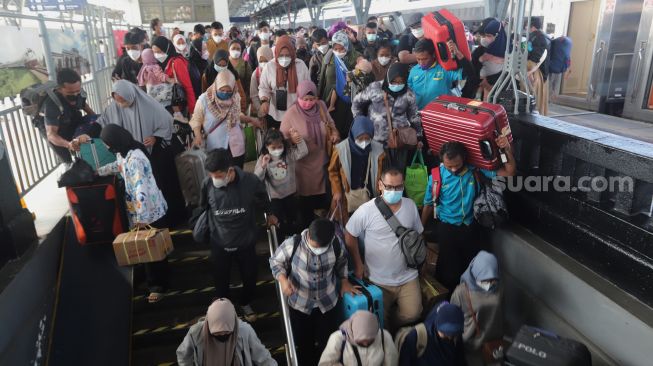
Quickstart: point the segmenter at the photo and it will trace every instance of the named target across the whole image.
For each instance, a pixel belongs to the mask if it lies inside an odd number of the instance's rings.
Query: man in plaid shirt
[[[327,219],[317,219],[311,223],[308,230],[303,230],[296,247],[296,237],[288,238],[278,249],[269,262],[274,278],[278,280],[290,307],[290,317],[294,338],[298,347],[299,365],[316,365],[331,333],[336,330],[338,323],[336,306],[338,302],[337,280],[341,281],[341,295],[347,292],[354,294],[361,293],[347,280],[347,262],[342,244],[336,238],[334,224]],[[340,249],[335,249],[336,244]]]

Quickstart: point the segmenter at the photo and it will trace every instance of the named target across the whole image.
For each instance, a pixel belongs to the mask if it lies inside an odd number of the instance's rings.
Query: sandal
[[[164,293],[155,292],[151,292],[147,298],[149,304],[150,303],[151,304],[159,302],[165,295]]]

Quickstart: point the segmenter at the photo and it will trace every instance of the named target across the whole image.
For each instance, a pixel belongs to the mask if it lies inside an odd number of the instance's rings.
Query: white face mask
[[[490,282],[476,281],[477,286],[478,286],[483,289],[483,290],[487,292],[488,291],[492,288],[492,283]]]
[[[336,56],[337,57],[341,59],[345,57],[346,53],[347,52],[337,52],[335,51],[333,52]]]
[[[227,179],[225,178],[220,179],[212,177],[212,182],[214,187],[217,188],[222,188],[226,186],[227,184]]]
[[[259,32],[259,36],[261,40],[266,41],[268,41],[270,38],[270,33],[268,32]]]
[[[241,51],[235,50],[230,50],[230,57],[234,59],[236,59],[240,58],[241,55]]]
[[[371,141],[367,140],[357,140],[356,139],[355,144],[362,149],[364,149],[371,144]]]
[[[225,66],[220,66],[216,64],[214,64],[214,69],[219,73],[227,69],[229,67]]]
[[[203,60],[208,60],[209,58],[209,54],[208,50],[204,50],[202,53],[202,56],[201,56]]]
[[[486,37],[482,37],[480,41],[480,44],[485,48],[489,47],[493,42],[492,40]]]
[[[412,29],[411,32],[416,38],[422,38],[424,36],[424,32],[422,28],[418,28],[416,29]]]
[[[378,57],[378,59],[379,63],[383,66],[386,66],[391,60],[391,58],[389,57]]]
[[[283,153],[284,152],[284,148],[280,148],[282,149],[270,149],[269,152],[271,156],[276,158],[280,157]]]
[[[322,45],[318,46],[318,50],[323,54],[325,54],[327,53],[329,49],[329,45],[328,44],[326,45]]]
[[[319,247],[320,248],[315,248],[309,244],[308,245],[308,246],[312,253],[319,256],[319,255],[326,253],[329,248],[329,246]]]
[[[130,58],[134,61],[137,61],[140,57],[141,55],[141,51],[139,50],[127,50],[127,53]]]
[[[259,62],[259,67],[262,71],[263,70],[265,66],[267,63],[268,62]]]
[[[289,57],[281,57],[277,60],[279,64],[279,65],[285,68],[289,66],[291,62],[291,58]]]
[[[163,63],[168,57],[168,55],[164,53],[154,53],[154,55],[155,59],[161,63]]]
[[[175,47],[178,51],[183,53],[186,49],[187,48],[187,44],[186,43],[179,45],[175,45]]]
[[[221,43],[223,39],[223,37],[219,35],[214,35],[216,36],[212,36],[212,40],[213,39],[215,43]]]

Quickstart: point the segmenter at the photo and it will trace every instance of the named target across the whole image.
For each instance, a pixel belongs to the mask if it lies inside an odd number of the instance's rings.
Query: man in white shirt
[[[418,276],[418,271],[407,266],[406,260],[401,250],[398,238],[375,204],[373,199],[358,208],[351,217],[346,226],[346,240],[347,248],[354,261],[354,274],[359,279],[363,277],[366,265],[369,272],[369,280],[383,290],[384,309],[386,319],[384,324],[391,324],[390,329],[394,329],[417,321],[422,312],[421,293]],[[382,174],[378,186],[384,200],[402,226],[422,233],[423,229],[417,207],[411,199],[402,197],[404,188],[404,178],[402,172],[394,168],[388,168]],[[364,238],[365,258],[365,264],[359,252],[358,243],[359,237]],[[391,311],[396,304],[396,312]]]

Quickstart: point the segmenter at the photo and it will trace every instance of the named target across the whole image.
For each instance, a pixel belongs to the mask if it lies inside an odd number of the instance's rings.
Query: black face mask
[[[231,335],[232,334],[223,334],[225,335],[214,336],[218,341],[223,343],[227,341]]]
[[[306,49],[302,48],[297,50],[297,58],[298,58],[302,59],[307,57],[308,55],[308,51]]]

